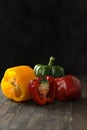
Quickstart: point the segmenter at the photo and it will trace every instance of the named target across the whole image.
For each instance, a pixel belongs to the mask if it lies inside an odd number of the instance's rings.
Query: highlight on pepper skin
[[[35,79],[33,78],[37,78],[36,77],[34,73],[34,71],[30,66],[22,65],[21,66],[11,67],[13,68],[8,68],[5,72],[3,77],[1,81],[1,88],[2,92],[6,97],[15,101],[23,101],[31,99],[31,98],[28,88],[29,81]]]
[[[67,75],[65,76],[60,78],[56,78],[55,80],[56,92],[55,96],[57,100],[62,101],[75,101],[79,99],[80,99],[82,92],[82,85],[80,81],[76,76],[71,75]]]

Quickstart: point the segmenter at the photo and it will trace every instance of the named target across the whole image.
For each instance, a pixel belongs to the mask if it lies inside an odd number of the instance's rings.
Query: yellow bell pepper
[[[29,81],[34,79],[35,77],[34,71],[30,66],[22,65],[21,66],[11,67],[13,68],[8,68],[5,72],[3,77],[1,81],[1,88],[2,92],[6,97],[15,101],[23,101],[31,99],[31,97],[29,91],[28,84],[29,86]]]

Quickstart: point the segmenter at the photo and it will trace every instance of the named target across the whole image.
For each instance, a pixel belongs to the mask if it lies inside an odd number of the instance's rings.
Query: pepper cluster
[[[43,78],[37,78],[31,81],[30,81],[29,85],[29,89],[32,99],[37,103],[41,105],[45,105],[47,103],[52,103],[55,99],[59,101],[71,101],[78,100],[80,98],[82,91],[82,86],[80,81],[76,76],[70,75],[66,75],[68,76],[64,76],[60,78],[55,78],[50,76],[46,76],[44,81]]]
[[[55,99],[61,101],[69,101],[78,100],[80,98],[82,91],[82,86],[80,81],[76,76],[70,75],[65,75],[64,68],[60,66],[53,66],[54,59],[55,59],[54,57],[50,57],[50,60],[48,65],[41,65],[39,64],[35,65],[34,70],[35,73],[38,78],[35,79],[30,82],[29,86],[29,90],[31,94],[33,100],[37,103],[41,105],[43,105],[47,103],[52,103]]]
[[[44,65],[38,64],[34,66],[34,69],[29,66],[24,65],[20,66],[18,66],[7,69],[1,81],[1,88],[3,93],[6,97],[15,101],[24,101],[26,100],[33,99],[36,103],[40,105],[44,105],[47,103],[53,103],[54,100],[63,101],[72,101],[77,100],[81,97],[82,91],[82,86],[80,81],[76,76],[72,75],[65,75],[64,68],[61,66],[54,66],[53,63],[55,59],[54,57],[50,57],[50,59],[48,65]]]

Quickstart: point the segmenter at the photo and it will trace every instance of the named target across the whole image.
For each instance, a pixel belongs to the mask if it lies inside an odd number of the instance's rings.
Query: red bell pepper
[[[44,105],[47,103],[52,103],[54,101],[55,95],[54,79],[54,78],[50,76],[46,76],[45,79],[41,78],[37,78],[31,81],[30,80],[29,86],[29,90],[32,98],[37,104]]]
[[[56,78],[55,80],[56,92],[55,96],[57,100],[62,101],[69,101],[78,100],[80,98],[82,91],[82,86],[80,81],[76,76],[68,75],[60,78]]]

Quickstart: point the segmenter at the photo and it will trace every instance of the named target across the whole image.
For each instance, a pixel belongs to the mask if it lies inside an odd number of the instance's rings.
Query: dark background
[[[86,47],[87,41],[87,1],[85,0],[60,0],[62,1],[54,0],[21,0],[4,0],[0,1],[0,78],[2,77],[5,70],[9,67],[25,64],[25,65],[29,65],[32,67],[38,63],[45,64],[47,64],[50,56],[54,56],[56,60],[55,63],[57,65],[62,65],[65,69],[66,74],[72,74],[76,75],[81,74],[87,74],[87,45]]]

